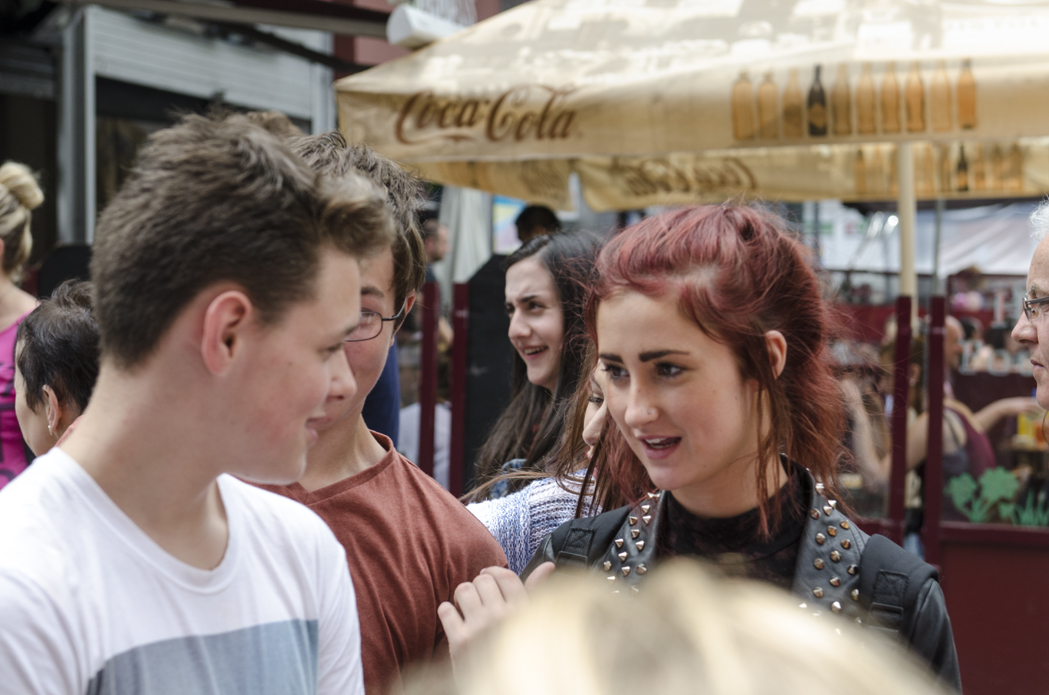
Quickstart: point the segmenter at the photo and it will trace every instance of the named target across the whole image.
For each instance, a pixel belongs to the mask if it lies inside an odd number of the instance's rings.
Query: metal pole
[[[813,234],[812,247],[817,260],[821,259],[820,226],[820,201],[818,200],[813,201]]]
[[[469,285],[465,283],[456,283],[453,287],[453,342],[451,352],[450,388],[451,410],[451,426],[448,489],[456,497],[463,495],[463,487],[465,460],[466,386],[466,377],[468,366]]]
[[[94,64],[90,26],[92,8],[88,7],[78,11],[73,19],[63,31],[63,49],[60,76],[61,93],[58,102],[57,146],[59,163],[57,181],[58,242],[63,243],[92,243],[96,210],[96,113]]]
[[[910,360],[912,299],[908,296],[899,296],[896,303],[897,332],[895,350],[893,404],[891,416],[892,438],[892,464],[889,493],[889,521],[890,539],[902,545],[905,511],[906,443],[909,396],[909,366]]]
[[[900,264],[899,295],[917,298],[917,277],[915,269],[915,236],[916,202],[914,187],[914,167],[912,145],[907,142],[898,144],[897,153],[898,197],[897,216],[899,220],[900,240]],[[916,301],[911,309],[916,309]]]
[[[424,285],[422,304],[422,341],[420,359],[420,374],[419,397],[420,411],[418,467],[432,477],[434,466],[434,437],[437,382],[437,319],[440,300],[440,292],[438,283],[431,282]]]

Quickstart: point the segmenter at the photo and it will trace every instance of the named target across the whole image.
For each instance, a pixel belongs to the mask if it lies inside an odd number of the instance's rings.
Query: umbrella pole
[[[897,146],[897,175],[898,187],[897,216],[899,221],[900,241],[900,260],[899,295],[913,297],[912,310],[912,320],[917,310],[917,277],[915,269],[915,237],[916,203],[914,180],[914,165],[912,147],[910,143],[904,142]]]
[[[940,281],[940,247],[942,227],[942,220],[945,207],[945,200],[941,198],[936,199],[933,253],[933,278],[932,295],[937,296],[944,294]]]

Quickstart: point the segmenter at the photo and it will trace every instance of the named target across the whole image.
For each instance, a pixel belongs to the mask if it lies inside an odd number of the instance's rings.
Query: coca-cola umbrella
[[[337,82],[340,127],[350,140],[362,141],[436,182],[480,189],[568,210],[572,205],[568,180],[576,173],[588,205],[598,211],[724,199],[736,195],[788,201],[834,198],[853,200],[899,198],[903,252],[900,292],[914,295],[913,218],[916,198],[1036,196],[1049,188],[1049,2],[900,0],[801,0],[773,3],[757,0],[533,0],[411,54]]]

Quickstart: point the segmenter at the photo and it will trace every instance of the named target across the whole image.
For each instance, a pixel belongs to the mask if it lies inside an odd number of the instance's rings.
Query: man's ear
[[[778,378],[781,374],[785,366],[787,351],[787,341],[781,332],[777,330],[772,330],[765,333],[766,346],[774,376]]]
[[[244,292],[237,290],[229,290],[218,295],[208,304],[204,317],[201,344],[201,354],[207,368],[214,374],[224,374],[243,345],[246,330],[253,318],[253,306]]]
[[[397,323],[396,330],[393,331],[391,336],[390,345],[392,346],[393,342],[396,338],[396,334],[397,332],[403,324],[414,305],[417,297],[417,293],[414,290],[407,295],[404,305],[404,310],[401,318]]]
[[[58,427],[62,417],[62,412],[61,403],[52,387],[45,384],[42,389],[45,412],[45,416],[47,423],[49,434],[57,435],[58,431]]]

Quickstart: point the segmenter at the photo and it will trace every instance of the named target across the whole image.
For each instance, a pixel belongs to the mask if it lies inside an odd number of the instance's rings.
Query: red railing
[[[945,368],[944,359],[945,327],[945,297],[931,297],[931,320],[926,350],[928,366],[928,432],[923,489],[924,495],[924,520],[923,537],[926,561],[939,568],[941,551],[940,544],[940,524],[942,512],[943,480],[942,472],[944,395]]]
[[[886,535],[898,544],[902,544],[903,540],[905,491],[904,480],[906,472],[906,443],[907,415],[909,400],[909,367],[910,361],[912,301],[910,297],[902,296],[897,299],[896,307],[897,319],[897,334],[895,350],[893,404],[891,416],[892,436],[892,463],[889,496],[888,521],[883,523]]]
[[[1046,692],[1049,678],[1049,635],[1044,628],[1049,621],[1049,595],[1041,588],[1041,578],[1049,572],[1049,529],[942,521],[944,485],[942,463],[943,450],[945,298],[933,296],[930,308],[930,325],[927,355],[929,432],[923,485],[924,521],[922,532],[926,560],[941,569],[941,582],[949,610],[966,694]],[[869,533],[881,533],[900,543],[904,528],[904,501],[906,466],[906,421],[908,404],[911,300],[903,296],[897,300],[897,340],[894,370],[894,400],[892,416],[893,450],[888,519],[863,519],[859,525]]]
[[[434,471],[434,445],[435,413],[437,390],[437,325],[440,306],[440,292],[438,283],[425,283],[423,288],[421,313],[422,331],[422,340],[420,358],[419,402],[420,410],[418,465],[423,471],[432,476]]]
[[[457,497],[464,493],[464,468],[466,464],[465,441],[466,399],[466,389],[468,362],[469,285],[464,283],[454,285],[452,323],[454,338],[452,346],[450,380],[451,418],[451,430],[448,490]]]
[[[462,496],[464,489],[466,386],[466,375],[468,367],[468,342],[469,288],[467,284],[454,284],[453,289],[453,302],[452,321],[453,339],[450,358],[449,389],[451,412],[451,424],[448,481],[448,489],[454,496]],[[435,443],[435,417],[437,401],[438,369],[438,320],[440,308],[440,290],[437,283],[427,283],[423,288],[421,306],[422,339],[420,361],[419,403],[420,411],[418,466],[429,475],[434,475]]]

